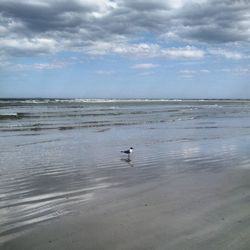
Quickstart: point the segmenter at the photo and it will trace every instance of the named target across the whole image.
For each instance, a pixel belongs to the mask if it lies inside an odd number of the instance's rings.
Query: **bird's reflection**
[[[131,159],[130,158],[130,157],[126,158],[121,158],[121,161],[126,162],[130,167],[134,167],[134,166]]]

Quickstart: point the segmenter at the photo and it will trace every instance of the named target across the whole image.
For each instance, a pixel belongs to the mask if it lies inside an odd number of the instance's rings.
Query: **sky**
[[[40,97],[63,98],[250,98],[250,0],[86,0],[0,0],[0,98],[35,98]]]

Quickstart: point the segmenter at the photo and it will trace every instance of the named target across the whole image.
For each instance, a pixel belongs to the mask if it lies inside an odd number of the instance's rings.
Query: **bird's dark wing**
[[[126,151],[120,151],[123,153],[129,154],[131,152],[128,150],[124,150]]]

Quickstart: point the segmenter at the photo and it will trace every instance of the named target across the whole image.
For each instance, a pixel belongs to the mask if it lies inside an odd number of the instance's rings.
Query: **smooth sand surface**
[[[183,169],[176,171],[169,171],[166,175],[154,180],[129,187],[106,189],[96,193],[94,199],[78,208],[69,215],[39,224],[19,237],[3,244],[0,248],[6,250],[59,250],[118,249],[125,249],[129,250],[136,249],[210,249],[240,249],[250,250],[250,169],[231,169],[221,171]]]

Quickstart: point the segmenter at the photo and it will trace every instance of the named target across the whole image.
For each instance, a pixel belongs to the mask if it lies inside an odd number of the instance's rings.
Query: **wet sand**
[[[168,175],[149,183],[143,183],[136,186],[102,191],[98,193],[96,198],[70,215],[40,224],[22,236],[4,244],[1,249],[10,250],[14,249],[23,250],[32,249],[36,250],[53,249],[152,249],[250,249],[250,212],[250,179],[249,170],[242,169],[218,172],[204,171],[194,171],[190,169],[186,171],[170,171]]]

